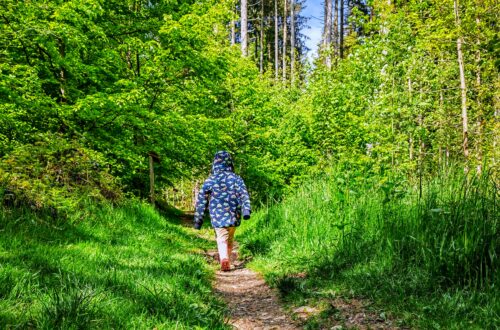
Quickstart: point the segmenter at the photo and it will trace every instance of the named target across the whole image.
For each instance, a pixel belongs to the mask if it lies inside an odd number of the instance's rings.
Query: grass
[[[285,301],[294,306],[309,304],[325,305],[340,294],[346,297],[367,298],[378,311],[398,319],[401,326],[431,329],[494,329],[500,327],[500,302],[498,273],[500,249],[498,186],[490,176],[466,178],[462,175],[445,175],[431,179],[423,184],[421,193],[419,187],[398,179],[369,180],[362,177],[349,177],[348,172],[322,178],[302,187],[281,203],[264,208],[255,214],[254,221],[246,223],[239,233],[242,252],[255,256],[250,266],[264,274],[268,282],[279,289]],[[316,318],[306,326],[312,328],[322,328],[334,323],[335,312],[326,310],[320,321]]]
[[[206,249],[213,244],[195,235],[192,231],[172,223],[147,205],[135,201],[119,207],[89,205],[85,212],[72,214],[71,220],[58,223],[36,215],[27,209],[4,209],[0,211],[0,328],[81,329],[104,328],[127,329],[135,328],[180,329],[224,329],[225,306],[212,292],[213,271],[198,253],[201,249]]]

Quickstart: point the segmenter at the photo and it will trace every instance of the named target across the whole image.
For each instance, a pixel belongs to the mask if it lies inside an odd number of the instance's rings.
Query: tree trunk
[[[141,67],[140,62],[140,55],[138,50],[136,53],[136,66],[137,76],[140,77],[140,71]]]
[[[199,182],[200,181],[196,180],[192,192],[192,196],[191,205],[193,210],[197,209],[196,208],[197,199],[200,188],[199,186]]]
[[[270,40],[266,38],[267,44],[267,62],[268,64],[273,62],[272,58],[272,54],[271,49],[272,51],[271,42]]]
[[[459,31],[459,36],[457,39],[457,53],[459,69],[460,77],[461,100],[462,108],[462,116],[463,138],[463,151],[465,160],[467,161],[469,153],[468,146],[468,124],[467,101],[467,94],[464,67],[464,63],[462,50],[463,38],[461,35],[460,26],[461,25],[459,13],[459,5],[458,0],[454,0],[454,4],[456,24]],[[466,165],[466,170],[468,168]]]
[[[292,85],[293,85],[295,78],[295,4],[294,0],[291,0],[290,3],[291,26],[291,32],[290,36],[291,44],[290,49],[291,63],[290,68],[291,66],[290,76]]]
[[[60,100],[61,103],[65,103],[67,99],[66,92],[66,79],[65,70],[63,66],[61,64],[60,68],[59,75],[60,82],[59,80],[60,97],[61,95]],[[64,59],[65,57],[65,45],[63,41],[59,39],[59,53],[61,58]]]
[[[481,98],[482,94],[481,87],[481,59],[480,42],[479,38],[480,34],[480,18],[478,15],[476,18],[477,35],[476,44],[477,49],[476,52],[476,79],[477,101],[476,99],[478,117],[477,120],[478,131],[477,132],[477,142],[476,146],[477,150],[477,157],[478,163],[477,168],[477,172],[479,175],[482,171],[483,153],[482,155],[483,139],[483,126],[484,124],[483,119],[483,115]]]
[[[341,60],[344,56],[344,0],[340,0],[340,31],[339,42],[340,56]]]
[[[260,30],[260,48],[259,65],[260,73],[262,74],[264,70],[263,68],[264,66],[264,17],[264,0],[261,0],[261,11]]]
[[[247,0],[241,0],[241,48],[242,54],[244,57],[248,56],[248,27],[247,6]]]
[[[260,36],[257,29],[255,29],[254,32],[255,32],[254,34],[255,38],[254,36],[255,43],[254,48],[254,62],[257,63],[258,63],[259,56],[258,52],[259,48],[258,44],[259,45]]]
[[[439,92],[439,109],[440,117],[442,118],[446,118],[446,115],[444,109],[444,97],[442,89]],[[442,160],[442,147],[440,144],[439,149],[439,157],[438,162],[439,168],[442,168],[443,161]],[[446,127],[446,124],[443,125],[443,123],[441,119],[439,122],[439,130],[442,131],[446,128],[443,127]]]
[[[332,35],[331,37],[332,31],[332,0],[326,0],[325,3],[325,9],[324,38],[325,61],[326,68],[331,69],[331,51]]]
[[[235,45],[236,41],[236,40],[235,23],[233,19],[231,22],[231,46]]]
[[[339,11],[338,4],[339,0],[333,0],[335,1],[334,12],[333,30],[334,48],[334,54],[336,59],[339,55],[339,34],[338,27],[339,29],[339,24],[338,19],[339,21],[339,14],[338,9]]]
[[[409,139],[409,155],[410,161],[412,161],[414,157],[413,156],[413,140],[412,135],[410,132]],[[412,82],[410,76],[408,79],[408,93],[409,91],[408,97],[410,105],[411,108],[412,104]]]
[[[155,199],[154,180],[154,160],[152,155],[150,153],[149,157],[150,183],[150,201],[153,206],[155,205]]]
[[[278,80],[279,70],[279,40],[278,19],[278,0],[274,0],[275,8],[275,15],[274,19],[275,27],[274,53],[275,59],[275,79]]]
[[[288,15],[287,6],[287,0],[284,1],[284,6],[283,27],[283,40],[282,61],[282,74],[283,82],[287,81],[286,80],[286,67],[287,69],[286,60],[286,54],[287,34],[287,13]]]
[[[230,28],[230,45],[233,46],[235,45],[236,41],[236,26],[235,15],[236,7],[233,0],[232,3],[231,17]]]

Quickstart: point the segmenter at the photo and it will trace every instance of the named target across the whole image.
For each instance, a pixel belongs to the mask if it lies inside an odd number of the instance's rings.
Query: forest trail
[[[215,291],[223,298],[229,309],[229,324],[239,330],[281,330],[302,329],[305,322],[310,318],[319,315],[322,311],[314,307],[306,306],[298,307],[287,313],[282,307],[276,292],[270,288],[259,274],[245,267],[246,261],[237,260],[237,252],[233,252],[231,272],[216,271]],[[349,299],[339,297],[329,302],[331,307],[338,311],[336,317],[327,321],[323,325],[329,325],[325,329],[339,330],[344,329],[364,329],[392,330],[407,329],[396,326],[394,321],[382,314],[371,309],[369,302],[357,299]],[[213,250],[206,253],[210,260],[217,260],[217,251]],[[294,319],[289,316],[294,314]]]
[[[245,267],[245,262],[237,260],[237,253],[233,252],[232,259],[233,260],[231,271],[227,272],[217,271],[216,275],[215,290],[223,299],[226,303],[229,309],[229,322],[235,329],[244,330],[258,329],[265,330],[278,329],[289,330],[301,328],[285,312],[282,308],[276,293],[272,291],[259,274]],[[217,251],[209,251],[207,254],[210,258],[217,259]]]
[[[236,241],[235,248],[231,256],[232,264],[230,272],[223,272],[219,270],[216,273],[214,288],[216,293],[220,295],[227,305],[229,310],[229,319],[228,323],[238,330],[287,330],[302,329],[305,321],[311,317],[318,315],[321,311],[316,308],[308,306],[301,306],[288,313],[282,308],[277,292],[271,289],[264,280],[261,275],[245,267],[247,260],[239,260],[238,255],[238,246]],[[329,329],[339,330],[347,328],[362,329],[373,329],[386,330],[407,329],[394,326],[395,322],[383,314],[374,311],[369,308],[370,302],[354,299],[347,299],[340,296],[330,302],[331,307],[338,311],[336,319],[329,322]],[[186,212],[180,216],[181,226],[192,227],[193,212]],[[209,250],[204,253],[209,262],[218,263],[218,250]],[[295,315],[293,320],[290,315]]]
[[[217,271],[214,289],[220,295],[227,305],[229,310],[229,324],[239,330],[288,330],[301,329],[281,307],[277,294],[267,285],[262,277],[257,273],[245,267],[246,261],[238,260],[237,243],[231,256],[232,264],[231,271],[227,272]],[[193,212],[186,212],[180,216],[181,224],[187,227],[192,227]],[[205,251],[205,255],[210,262],[217,262],[218,258],[218,254],[217,250]],[[214,237],[214,246],[216,245]]]

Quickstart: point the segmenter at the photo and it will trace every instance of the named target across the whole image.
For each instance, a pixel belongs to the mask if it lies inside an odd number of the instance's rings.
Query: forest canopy
[[[453,163],[472,171],[498,168],[499,93],[497,9],[494,1],[325,1],[323,37],[313,67],[307,63],[303,31],[308,22],[300,13],[306,1],[153,1],[4,1],[1,5],[0,100],[0,180],[8,197],[40,208],[57,206],[67,197],[77,204],[83,190],[98,198],[116,199],[125,191],[145,198],[149,192],[149,155],[155,154],[156,191],[178,188],[180,181],[192,183],[206,174],[214,152],[225,148],[233,153],[239,165],[237,170],[247,177],[256,200],[279,195],[300,182],[336,164],[367,168],[375,175],[390,169],[409,177],[429,175]]]

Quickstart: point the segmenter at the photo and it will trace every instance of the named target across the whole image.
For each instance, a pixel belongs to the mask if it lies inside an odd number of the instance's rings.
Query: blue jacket
[[[249,196],[243,179],[234,173],[233,164],[230,154],[225,151],[218,151],[215,156],[212,167],[212,172],[210,176],[204,183],[198,195],[194,218],[194,228],[199,229],[203,222],[203,216],[208,203],[212,226],[215,228],[239,226],[241,222],[241,216],[248,220],[251,212]]]

